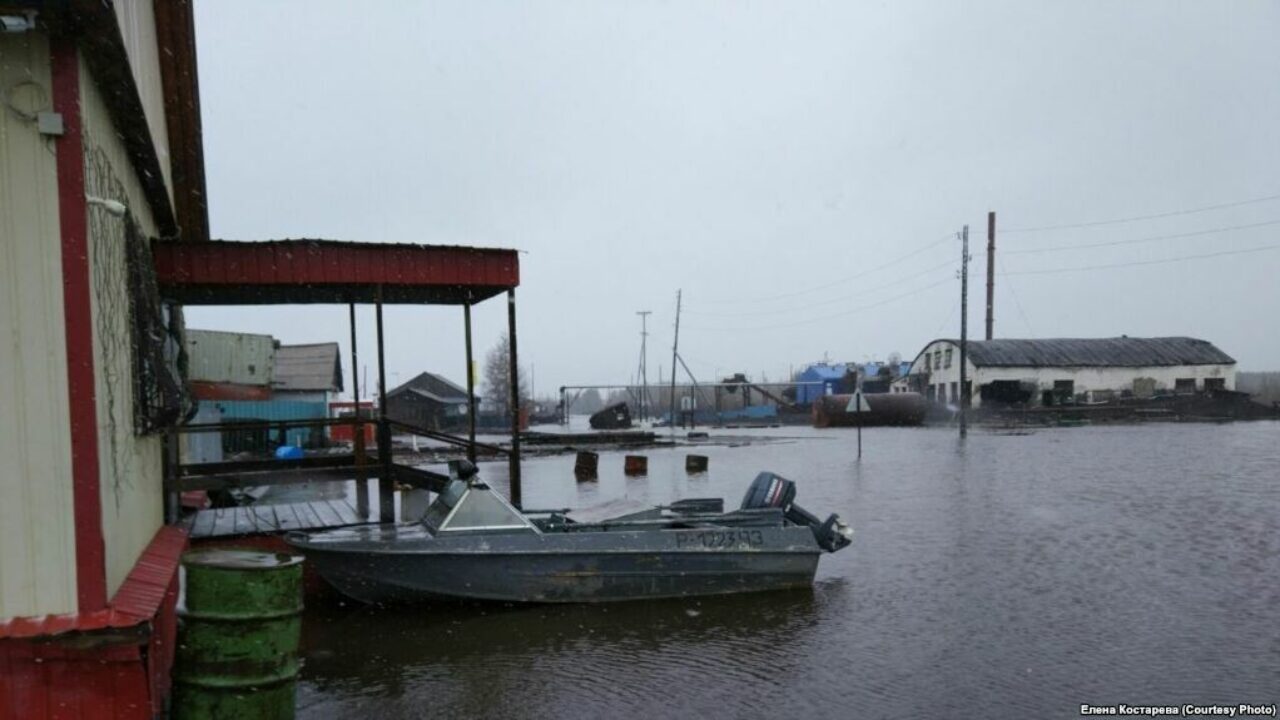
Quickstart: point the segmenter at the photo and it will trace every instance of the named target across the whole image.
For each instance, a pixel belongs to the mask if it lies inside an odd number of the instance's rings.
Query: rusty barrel
[[[709,464],[708,456],[691,454],[686,456],[685,468],[687,473],[699,473],[707,471]]]
[[[260,720],[293,718],[302,608],[302,557],[289,554],[223,549],[187,552],[181,561],[185,575],[185,601],[179,615],[180,621],[174,674],[175,686],[172,716],[177,719],[219,720],[229,718]]]
[[[598,476],[598,463],[599,457],[597,453],[588,451],[581,451],[577,453],[574,470],[575,476],[578,481],[591,480],[595,480]]]
[[[624,473],[629,476],[639,476],[647,474],[647,457],[640,455],[626,455],[624,462]]]

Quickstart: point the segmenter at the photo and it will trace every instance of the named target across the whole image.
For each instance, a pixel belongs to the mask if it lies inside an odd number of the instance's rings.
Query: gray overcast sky
[[[539,395],[561,384],[627,382],[640,351],[638,310],[650,309],[650,379],[669,367],[676,289],[684,288],[681,352],[701,379],[737,371],[775,379],[812,360],[882,358],[896,349],[909,359],[932,337],[959,334],[958,240],[939,241],[967,222],[971,227],[970,329],[982,334],[986,210],[997,210],[1002,229],[1067,224],[1168,212],[1280,195],[1280,2],[599,2],[196,2],[200,80],[213,236],[243,240],[300,237],[512,247],[521,249],[520,358],[534,365]],[[1280,246],[1280,206],[1280,198],[1206,212],[1067,230],[1000,234],[996,301],[997,337],[1192,335],[1215,341],[1246,369],[1280,369],[1280,249],[1145,265],[1040,274],[1026,272],[1150,261]],[[464,380],[460,309],[399,307],[387,310],[389,382],[428,368]],[[347,362],[345,307],[190,309],[189,326],[270,333],[285,342],[342,341]],[[476,308],[479,357],[505,328],[505,305],[496,299]],[[1146,242],[1120,242],[1243,225],[1256,227]],[[373,350],[372,312],[362,312],[361,346]],[[1088,249],[1027,251],[1105,243]]]

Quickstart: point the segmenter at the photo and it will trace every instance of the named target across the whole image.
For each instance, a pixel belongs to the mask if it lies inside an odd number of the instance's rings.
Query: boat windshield
[[[439,494],[429,507],[423,517],[423,522],[432,530],[438,532],[450,513],[469,488],[465,481],[455,479],[448,483],[443,492]]]
[[[435,532],[465,531],[520,530],[536,531],[535,527],[522,515],[484,484],[468,486],[465,481],[455,480],[449,484],[428,509],[422,520]]]

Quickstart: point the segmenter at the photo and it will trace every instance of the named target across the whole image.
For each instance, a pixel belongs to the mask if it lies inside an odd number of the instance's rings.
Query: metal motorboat
[[[688,499],[668,505],[611,515],[563,510],[518,510],[476,476],[476,468],[465,460],[450,463],[450,478],[418,522],[358,526],[312,533],[290,532],[285,541],[301,552],[325,580],[350,598],[372,603],[451,599],[541,603],[596,602],[698,596],[811,586],[820,555],[847,547],[852,530],[833,513],[824,522],[795,504],[796,483],[769,472],[760,473],[751,484],[740,507],[725,513],[722,498]]]

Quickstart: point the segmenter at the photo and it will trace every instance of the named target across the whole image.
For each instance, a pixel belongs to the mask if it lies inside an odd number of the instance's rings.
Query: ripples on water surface
[[[1161,425],[1050,429],[1017,436],[977,430],[962,445],[951,430],[864,430],[865,456],[854,461],[852,431],[799,428],[725,432],[795,439],[707,449],[712,470],[704,476],[686,477],[682,451],[651,451],[649,478],[624,478],[621,453],[602,453],[600,482],[579,485],[572,480],[572,456],[529,460],[525,466],[526,504],[531,507],[580,506],[623,495],[655,503],[684,497],[723,496],[735,507],[753,474],[767,468],[799,482],[798,502],[819,515],[838,510],[856,529],[852,547],[822,559],[813,591],[743,595],[727,598],[588,606],[363,608],[352,605],[311,608],[305,619],[300,717],[795,717],[1077,717],[1080,703],[1276,703],[1280,693],[1280,423]],[[494,486],[505,487],[505,466],[487,464],[481,469]]]

